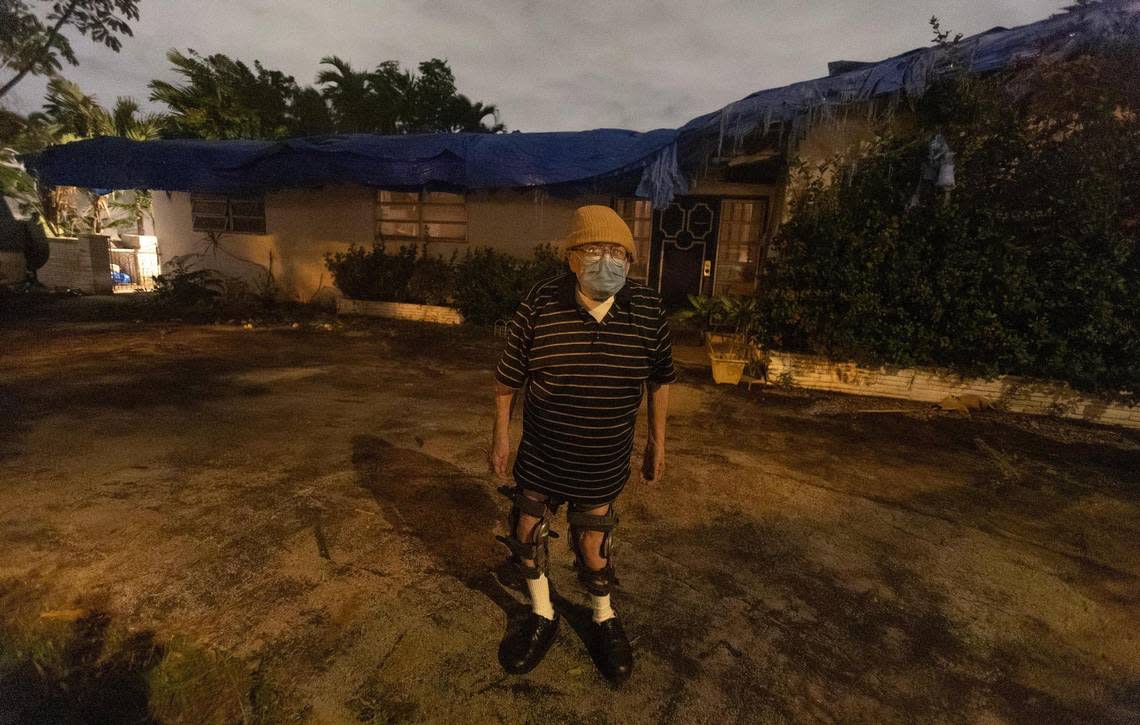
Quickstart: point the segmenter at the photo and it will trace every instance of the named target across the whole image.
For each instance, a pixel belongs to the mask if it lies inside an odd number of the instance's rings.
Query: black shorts
[[[524,495],[535,494],[527,497],[537,500],[545,501],[551,512],[556,514],[563,504],[568,504],[568,511],[586,511],[603,506],[612,505],[617,499],[619,494],[602,501],[584,500],[558,495],[544,491],[536,487],[529,487],[521,486]]]

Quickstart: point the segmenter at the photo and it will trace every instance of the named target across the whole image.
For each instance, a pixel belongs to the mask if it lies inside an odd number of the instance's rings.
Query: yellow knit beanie
[[[587,205],[577,208],[573,215],[568,233],[561,241],[561,248],[564,254],[575,247],[593,243],[608,243],[622,245],[633,259],[636,255],[636,249],[630,229],[624,220],[611,208],[603,205]]]

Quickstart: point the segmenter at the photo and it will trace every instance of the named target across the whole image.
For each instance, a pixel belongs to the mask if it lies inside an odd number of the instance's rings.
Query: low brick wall
[[[1067,384],[1012,376],[1002,376],[993,380],[968,378],[936,369],[922,368],[891,369],[862,367],[852,363],[837,363],[820,357],[782,352],[770,352],[766,355],[768,383],[853,394],[896,398],[934,403],[952,395],[975,394],[985,397],[1001,409],[1021,413],[1051,415],[1140,429],[1140,406],[1129,406],[1088,397],[1075,391]]]
[[[457,310],[451,307],[405,303],[358,300],[347,298],[338,298],[336,304],[338,314],[360,315],[455,325],[462,324],[463,318]]]

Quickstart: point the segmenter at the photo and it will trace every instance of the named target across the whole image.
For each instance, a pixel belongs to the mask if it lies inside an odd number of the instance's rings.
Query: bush
[[[383,245],[376,243],[370,251],[353,244],[348,251],[325,255],[326,265],[332,275],[334,283],[346,296],[354,299],[386,301],[406,301],[408,285],[416,259],[416,249],[412,246],[403,246],[394,254],[387,253]]]
[[[450,260],[437,256],[417,257],[414,247],[401,247],[395,255],[388,253],[377,243],[370,252],[354,244],[346,253],[326,254],[325,261],[337,288],[348,297],[355,299],[408,302],[457,306],[466,321],[478,324],[491,324],[501,318],[509,318],[530,288],[538,281],[555,276],[566,270],[565,262],[552,245],[537,246],[532,260],[522,260],[489,248],[469,249],[459,261],[454,254]]]
[[[421,257],[415,260],[406,290],[406,301],[422,304],[447,305],[453,303],[455,282],[455,253],[449,261],[440,256]]]
[[[537,282],[554,277],[569,271],[565,258],[555,246],[550,244],[536,246],[533,258],[528,261],[524,274],[528,282],[526,292]]]
[[[458,264],[456,270],[455,302],[465,320],[478,324],[492,324],[497,320],[510,318],[525,296],[536,283],[565,272],[567,268],[564,260],[551,244],[536,247],[533,260],[523,260],[486,248],[469,250]]]
[[[855,164],[837,159],[825,168],[799,169],[808,179],[776,241],[779,256],[766,268],[760,285],[766,344],[866,362],[947,366],[965,374],[1019,374],[1058,379],[1090,392],[1140,394],[1140,122],[1140,97],[1133,75],[1140,62],[1140,46],[1133,45],[1061,62],[1046,62],[984,79],[950,79],[919,103],[916,131],[895,136],[888,132]],[[910,203],[930,138],[940,131],[956,152],[957,188],[947,198],[927,189],[918,205]],[[830,171],[839,181],[827,184]]]
[[[173,257],[169,264],[170,271],[156,276],[153,299],[156,304],[168,307],[185,307],[208,306],[221,296],[226,287],[224,278],[216,271],[209,269],[192,269],[190,261],[187,256]]]
[[[522,271],[523,266],[517,258],[488,248],[478,248],[467,252],[459,262],[456,271],[455,302],[465,320],[477,324],[493,324],[497,319],[510,317],[526,292],[523,288],[526,283]]]

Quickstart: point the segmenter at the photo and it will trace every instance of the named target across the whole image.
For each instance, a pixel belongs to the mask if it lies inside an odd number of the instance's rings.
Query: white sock
[[[550,596],[549,585],[549,581],[544,573],[536,579],[526,579],[528,589],[531,600],[533,612],[548,619],[553,620],[555,616]]]
[[[591,594],[590,597],[593,610],[593,623],[600,623],[617,616],[611,606],[611,602],[610,595],[598,596]]]

